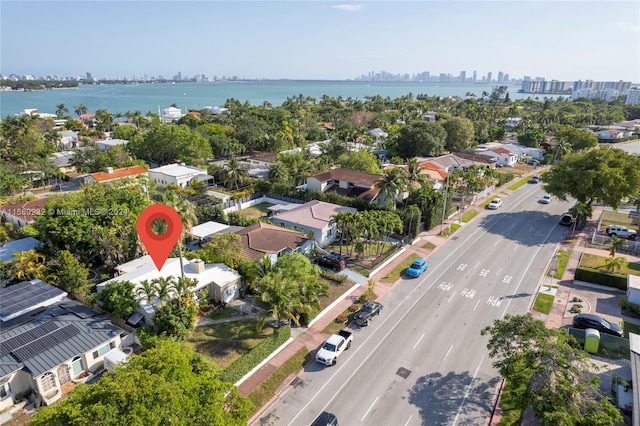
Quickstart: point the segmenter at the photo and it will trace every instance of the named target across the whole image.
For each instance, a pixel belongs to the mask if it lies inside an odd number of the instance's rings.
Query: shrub
[[[336,323],[344,324],[348,321],[348,317],[343,315],[339,315],[335,320]]]
[[[261,342],[253,349],[234,362],[221,373],[220,380],[232,383],[235,383],[265,359],[279,347],[289,339],[291,335],[291,328],[288,326],[284,326],[275,330],[273,334]]]
[[[349,278],[345,275],[338,274],[328,271],[322,270],[321,269],[320,276],[324,278],[341,284],[345,282]]]
[[[576,269],[575,276],[576,280],[599,284],[627,291],[627,278],[624,276],[605,273],[586,268],[580,267]]]
[[[353,304],[348,308],[350,312],[355,312],[359,311],[360,308],[359,305],[355,304]]]

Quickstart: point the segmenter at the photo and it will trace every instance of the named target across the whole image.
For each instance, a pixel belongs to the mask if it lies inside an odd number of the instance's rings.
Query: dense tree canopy
[[[207,159],[213,157],[210,143],[201,133],[192,130],[186,125],[159,124],[152,127],[148,132],[134,137],[127,146],[128,150],[134,154],[137,159],[161,165],[169,164],[175,162],[182,162],[192,165],[198,165],[205,164]]]
[[[219,370],[184,344],[169,340],[158,340],[156,346],[139,355],[134,355],[114,373],[105,373],[97,383],[91,385],[81,384],[65,399],[54,405],[38,410],[30,424],[35,426],[64,425],[90,426],[97,425],[137,425],[154,426],[175,425],[179,426],[246,425],[253,405],[239,394],[235,385],[217,380]]]
[[[640,157],[615,148],[603,147],[597,149],[566,155],[561,163],[554,166],[550,171],[541,177],[546,191],[562,200],[572,197],[578,201],[590,205],[595,201],[603,202],[612,207],[617,208],[623,198],[629,197],[640,191]]]
[[[410,158],[418,156],[435,156],[439,155],[444,151],[447,134],[441,124],[423,121],[414,121],[401,128],[397,140],[397,153],[402,158]]]
[[[446,149],[450,151],[462,151],[469,148],[474,145],[475,130],[472,121],[466,118],[460,117],[451,117],[442,124],[446,132]]]
[[[622,420],[621,414],[599,390],[599,378],[593,372],[593,366],[587,353],[577,346],[574,338],[564,329],[547,328],[544,323],[527,314],[515,316],[508,315],[482,330],[482,334],[490,336],[487,347],[494,366],[513,388],[519,390],[511,395],[518,408],[522,410],[531,407],[543,426],[613,426]]]

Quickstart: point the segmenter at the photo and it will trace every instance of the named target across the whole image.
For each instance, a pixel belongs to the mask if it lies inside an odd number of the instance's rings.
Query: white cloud
[[[339,4],[341,5],[335,5],[331,7],[334,8],[350,12],[355,12],[360,11],[364,9],[364,5],[361,5]]]
[[[640,32],[640,26],[636,26],[632,27],[629,27],[630,31],[636,32]]]

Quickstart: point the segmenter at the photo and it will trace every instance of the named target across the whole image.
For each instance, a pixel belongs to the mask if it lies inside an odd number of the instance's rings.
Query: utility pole
[[[443,232],[444,224],[446,212],[446,207],[448,194],[449,178],[449,174],[447,174],[445,192],[444,200],[443,205],[443,209],[441,225],[440,233],[442,236]]]

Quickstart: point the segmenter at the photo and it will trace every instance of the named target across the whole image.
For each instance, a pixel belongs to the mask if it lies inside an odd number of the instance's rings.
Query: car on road
[[[337,418],[334,414],[327,412],[323,411],[314,421],[311,425],[312,426],[339,426]]]
[[[609,225],[606,230],[607,235],[612,236],[616,236],[622,238],[626,238],[631,240],[635,240],[637,236],[637,232],[635,230],[631,230],[621,225]]]
[[[406,274],[412,277],[417,278],[427,269],[427,263],[425,259],[420,258],[420,259],[415,260],[408,269],[407,268]]]
[[[335,365],[338,357],[345,351],[349,349],[353,340],[353,333],[346,330],[340,330],[339,332],[329,337],[318,351],[316,355],[316,361],[329,366]]]
[[[569,226],[575,222],[575,218],[574,217],[571,213],[567,212],[566,214],[565,212],[561,218],[559,223],[564,226]]]
[[[591,314],[580,313],[574,316],[572,323],[573,328],[582,329],[595,329],[602,333],[614,335],[620,337],[624,337],[624,331],[619,325],[612,323],[599,316]]]
[[[360,310],[355,314],[354,319],[356,323],[361,326],[368,326],[373,318],[374,317],[380,314],[383,308],[383,305],[377,302],[365,302],[362,306]]]
[[[502,204],[502,202],[501,198],[495,198],[491,200],[491,201],[487,206],[488,209],[495,210],[499,208]]]
[[[531,183],[535,184],[539,183],[540,177],[539,175],[534,175],[529,181],[529,183]]]
[[[315,262],[316,264],[330,268],[336,271],[342,270],[346,268],[346,263],[344,259],[337,254],[331,253],[332,254],[321,255],[315,258]]]
[[[548,194],[546,194],[541,198],[539,202],[542,204],[548,204],[551,202],[552,198],[552,196]]]

